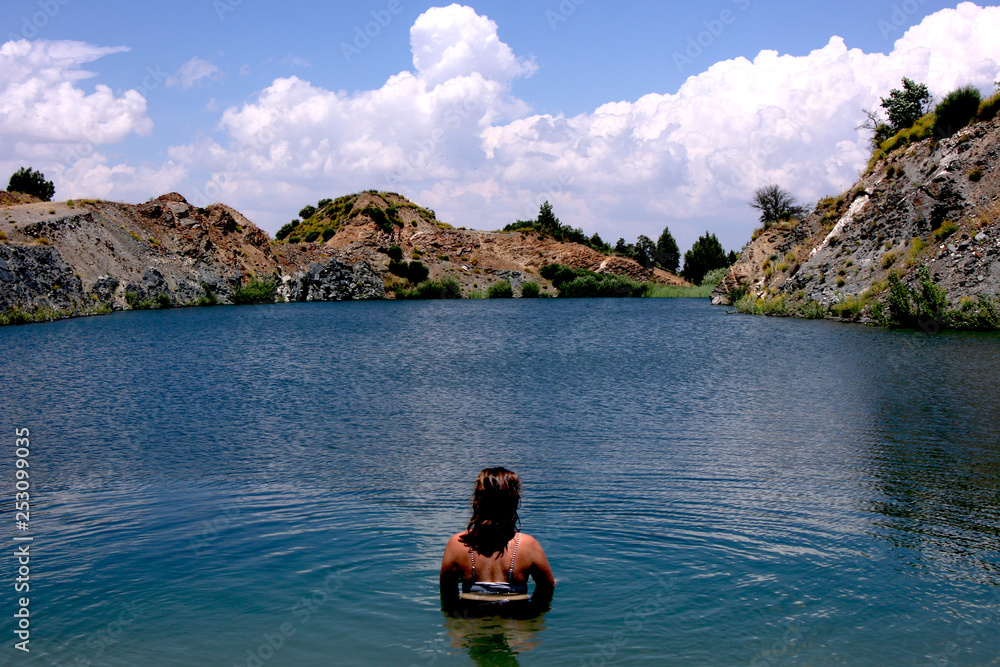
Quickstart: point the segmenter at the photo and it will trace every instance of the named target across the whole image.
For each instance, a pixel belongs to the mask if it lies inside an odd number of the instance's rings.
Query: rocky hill
[[[474,290],[483,291],[500,280],[509,280],[517,293],[521,283],[529,279],[552,291],[551,285],[537,274],[543,266],[556,263],[604,274],[624,275],[639,281],[686,285],[683,279],[659,269],[646,269],[630,258],[605,255],[585,245],[561,242],[533,231],[498,232],[458,229],[437,220],[434,212],[416,205],[398,194],[369,191],[332,200],[323,200],[312,215],[295,226],[288,226],[279,232],[281,248],[298,245],[307,240],[318,243],[352,262],[365,261],[384,277],[390,293],[403,279],[390,272],[390,248],[398,247],[404,261],[419,261],[427,266],[432,280],[451,278],[460,284],[464,294]]]
[[[849,191],[820,201],[808,217],[759,229],[713,295],[714,304],[729,304],[748,295],[764,313],[781,315],[834,316],[871,323],[886,300],[891,274],[899,277],[904,285],[917,288],[921,266],[926,266],[933,281],[944,290],[952,308],[1000,294],[1000,174],[996,168],[1000,154],[1000,119],[971,125],[946,138],[932,137],[902,145],[876,160]]]
[[[453,277],[465,291],[484,290],[497,281],[509,280],[518,292],[520,284],[530,279],[551,291],[551,286],[536,273],[544,264],[555,263],[661,282],[683,283],[675,275],[646,270],[630,259],[605,256],[585,246],[544,239],[533,233],[496,233],[455,229],[437,221],[431,213],[396,194],[368,192],[338,199],[336,205],[303,222],[300,236],[287,235],[279,243],[238,212],[220,203],[200,209],[175,192],[139,205],[87,200],[48,203],[0,192],[0,312],[10,323],[127,309],[256,301],[299,301],[392,298],[395,289],[411,286],[406,278],[393,274],[390,254],[401,253],[403,262],[417,260],[427,267],[430,279]],[[310,226],[326,225],[315,235],[308,234]]]

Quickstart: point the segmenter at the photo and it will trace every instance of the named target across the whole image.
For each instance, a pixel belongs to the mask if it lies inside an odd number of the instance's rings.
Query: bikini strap
[[[520,533],[517,533],[514,549],[512,556],[510,567],[508,575],[508,583],[512,583],[512,577],[514,566],[514,561],[516,557],[516,553],[519,543],[520,537]]]
[[[474,553],[474,549],[470,545],[469,551],[472,564],[473,577],[473,581],[477,581],[475,568]]]

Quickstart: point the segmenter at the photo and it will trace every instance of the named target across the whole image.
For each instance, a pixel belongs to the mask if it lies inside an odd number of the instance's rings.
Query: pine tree
[[[656,258],[658,265],[665,270],[673,273],[677,273],[680,261],[680,254],[678,246],[675,240],[671,234],[668,227],[665,227],[656,244]]]
[[[707,232],[704,236],[700,237],[693,245],[691,250],[686,252],[684,258],[684,269],[681,275],[688,281],[696,285],[700,284],[706,273],[715,269],[729,267],[729,263],[727,255],[723,249],[721,244],[715,235]]]

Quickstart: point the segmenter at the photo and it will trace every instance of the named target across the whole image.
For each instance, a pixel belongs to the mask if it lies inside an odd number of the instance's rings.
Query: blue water
[[[13,429],[31,429],[31,531],[15,531],[10,493],[6,491],[1,533],[4,634],[0,663],[22,665],[604,665],[983,665],[1000,663],[1000,394],[1000,337],[985,335],[927,335],[834,324],[728,315],[700,300],[520,301],[334,303],[144,312],[0,329],[4,489],[13,489]],[[444,543],[467,522],[473,480],[481,467],[512,467],[524,480],[522,527],[544,545],[559,583],[550,611],[531,621],[449,619],[439,610],[437,574]],[[31,654],[14,651],[13,534],[32,536]]]

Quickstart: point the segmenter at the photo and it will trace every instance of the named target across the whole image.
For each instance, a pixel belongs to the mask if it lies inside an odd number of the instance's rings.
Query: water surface
[[[1000,337],[968,334],[928,335],[834,324],[735,316],[700,300],[514,301],[309,304],[144,312],[0,329],[0,406],[11,445],[14,427],[32,429],[32,651],[27,660],[5,639],[2,662],[36,665],[206,665],[725,664],[822,665],[995,664],[999,658],[1000,477]],[[543,542],[559,582],[551,610],[531,622],[449,619],[439,611],[437,573],[444,542],[467,522],[472,482],[481,467],[510,466],[524,479],[522,528]],[[12,545],[13,521],[7,510],[2,533]],[[15,567],[9,553],[3,565],[9,583]]]

